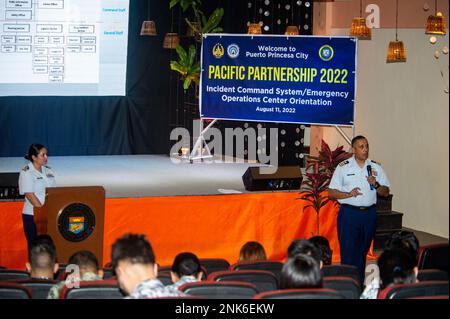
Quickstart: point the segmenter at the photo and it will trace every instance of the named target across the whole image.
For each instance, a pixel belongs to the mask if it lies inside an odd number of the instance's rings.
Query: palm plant
[[[319,152],[319,156],[309,156],[305,176],[302,185],[302,196],[299,198],[310,203],[303,208],[313,208],[316,214],[316,235],[319,235],[320,231],[319,226],[319,216],[321,208],[325,206],[330,200],[328,196],[324,194],[328,187],[336,167],[340,162],[352,156],[352,154],[343,150],[343,146],[338,147],[332,151],[327,143],[322,139],[321,145],[321,149]]]

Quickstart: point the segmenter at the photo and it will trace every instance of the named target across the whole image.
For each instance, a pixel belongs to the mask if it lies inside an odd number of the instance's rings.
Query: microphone
[[[372,176],[372,169],[371,165],[367,165],[367,170],[368,176]],[[374,188],[372,184],[370,184],[370,189],[373,190]]]

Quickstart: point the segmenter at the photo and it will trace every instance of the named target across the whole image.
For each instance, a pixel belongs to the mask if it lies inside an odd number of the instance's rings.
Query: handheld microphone
[[[367,165],[367,170],[368,176],[372,176],[372,169],[371,165]],[[371,183],[370,185],[370,189],[373,190],[374,188],[374,187]]]

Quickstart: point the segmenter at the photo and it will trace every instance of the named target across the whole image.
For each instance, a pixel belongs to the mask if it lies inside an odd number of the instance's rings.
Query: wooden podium
[[[47,188],[46,200],[44,206],[35,210],[34,217],[38,234],[47,234],[52,237],[56,245],[58,262],[63,263],[67,263],[70,256],[74,253],[81,250],[89,250],[97,256],[101,268],[103,265],[103,245],[104,223],[105,191],[102,186],[86,186],[84,187],[61,187]]]

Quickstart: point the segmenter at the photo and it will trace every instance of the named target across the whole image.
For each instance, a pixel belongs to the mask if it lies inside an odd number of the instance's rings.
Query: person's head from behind
[[[312,288],[322,288],[322,274],[320,269],[319,264],[315,259],[310,256],[303,254],[298,254],[293,257],[288,259],[288,260],[283,266],[281,273],[280,288],[283,289]]]
[[[139,234],[127,234],[116,240],[112,247],[111,262],[113,268],[117,276],[119,284],[124,291],[129,294],[143,281],[150,279],[155,279],[157,275],[157,266],[155,260],[155,256],[152,248],[150,242],[146,239],[145,235]]]
[[[56,251],[56,247],[53,240],[51,236],[47,234],[40,234],[35,237],[32,242],[32,246],[35,245],[41,244],[45,244],[49,246],[54,250]]]
[[[386,241],[385,245],[385,249],[403,248],[409,251],[414,257],[417,265],[418,261],[418,253],[420,246],[418,239],[413,232],[403,230],[392,234],[390,238]]]
[[[87,273],[91,273],[103,277],[103,270],[100,269],[97,257],[91,252],[86,250],[85,250],[74,253],[68,260],[69,265],[76,265],[79,270],[79,275],[82,276]]]
[[[330,247],[328,239],[322,236],[314,236],[309,239],[309,241],[315,245],[319,250],[321,258],[323,265],[331,265],[332,263],[332,251]]]
[[[416,282],[417,278],[418,269],[416,265],[414,256],[407,250],[403,248],[394,248],[383,251],[377,262],[379,269],[382,288],[385,288],[393,284],[399,284],[412,283]]]
[[[28,256],[29,260],[26,264],[27,270],[32,278],[45,278],[52,279],[54,275],[58,270],[59,266],[56,262],[56,253],[55,248],[47,243],[34,240],[30,248]]]
[[[46,165],[47,164],[48,156],[48,152],[44,145],[40,144],[31,144],[29,147],[27,154],[26,153],[25,158],[34,164],[40,166]]]
[[[319,249],[311,241],[304,239],[299,239],[292,241],[292,242],[288,248],[288,253],[287,251],[288,257],[289,259],[294,258],[296,255],[301,254],[307,255],[312,257],[318,264],[321,269],[323,265],[323,263],[321,260],[321,254]]]
[[[266,253],[263,246],[259,243],[255,241],[250,241],[246,243],[241,247],[240,252],[239,261],[250,261],[265,260],[267,259],[266,254]]]
[[[185,276],[191,276],[200,281],[202,276],[202,271],[200,262],[198,258],[195,254],[189,252],[185,252],[177,255],[175,258],[171,268],[171,278],[174,283],[178,281]]]

